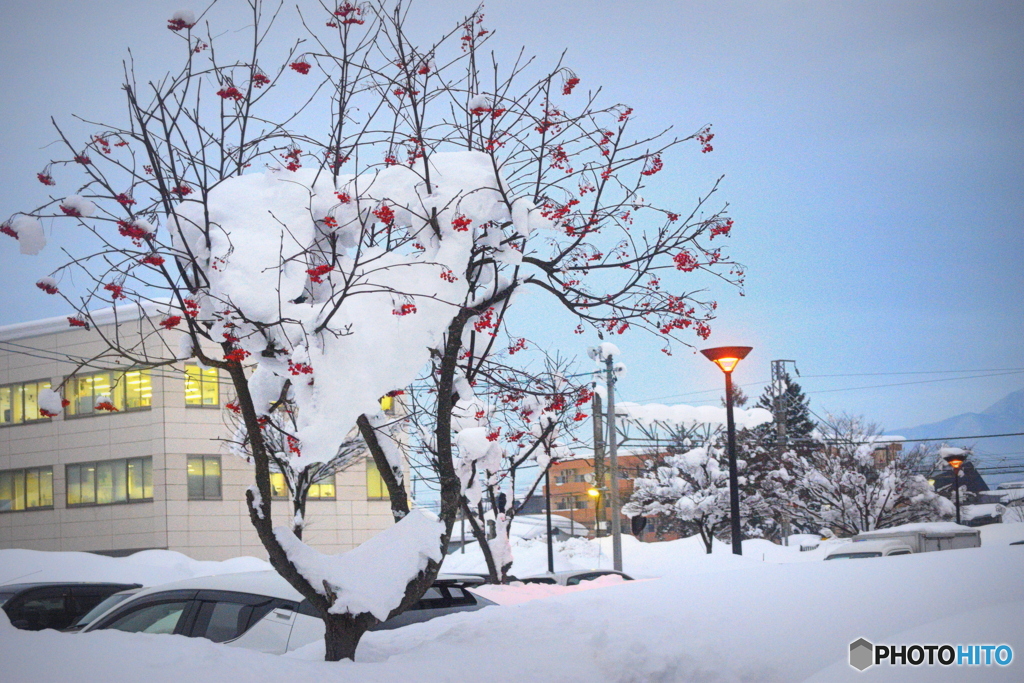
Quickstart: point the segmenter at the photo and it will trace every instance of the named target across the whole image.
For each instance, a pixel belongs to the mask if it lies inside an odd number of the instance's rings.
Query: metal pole
[[[460,554],[465,554],[465,547],[466,543],[465,534],[465,514],[463,513],[461,520],[461,537],[462,543],[460,549]]]
[[[598,493],[595,499],[595,538],[603,537],[603,527],[605,520],[605,501],[603,493],[605,485],[604,433],[602,415],[602,403],[600,395],[595,391],[593,398],[592,415],[594,434],[594,486]]]
[[[554,567],[552,535],[551,501],[550,470],[550,462],[545,471],[545,487],[546,509],[547,550],[548,572],[554,574]]]
[[[733,554],[742,556],[742,545],[739,506],[738,475],[736,453],[735,430],[733,411],[733,389],[731,377],[731,372],[726,372],[726,396],[729,468],[731,529]]]
[[[955,506],[956,508],[956,523],[961,525],[961,508],[959,488],[959,467],[954,467]]]
[[[621,519],[619,491],[619,475],[617,455],[617,444],[614,391],[615,380],[613,365],[613,359],[610,355],[605,359],[606,365],[606,377],[608,401],[607,421],[608,425],[608,435],[607,439],[610,469],[610,488],[611,524],[613,555],[613,569],[622,572],[621,526]]]

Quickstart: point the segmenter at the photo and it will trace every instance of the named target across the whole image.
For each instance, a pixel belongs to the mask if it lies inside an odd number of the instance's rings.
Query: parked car
[[[603,576],[614,575],[620,576],[624,580],[629,581],[634,580],[625,573],[612,570],[570,570],[560,572],[548,573],[520,579],[523,583],[544,584],[570,586],[577,585],[584,581],[594,580]]]
[[[112,594],[131,588],[140,588],[140,584],[74,582],[70,583],[47,582],[0,585],[0,602],[12,625],[19,629],[36,631],[46,629],[62,630],[68,628]]]
[[[97,617],[81,632],[114,629],[130,632],[174,634],[206,638],[215,642],[281,655],[324,637],[324,624],[310,603],[274,571],[262,571],[194,578],[140,590]],[[456,612],[477,610],[494,603],[470,592],[467,588],[483,583],[477,576],[440,575],[420,601],[408,611],[380,624],[372,630],[392,629]]]
[[[981,546],[980,531],[949,523],[925,523],[904,525],[887,529],[864,532],[853,537],[850,542],[838,546],[829,553],[825,559],[848,559],[885,556],[979,547]]]
[[[881,540],[879,541],[859,541],[842,544],[828,554],[824,560],[851,559],[859,559],[885,556],[908,555],[913,553],[913,549],[905,543],[892,540]]]
[[[77,632],[82,630],[99,616],[107,612],[114,606],[138,593],[143,588],[140,586],[115,593],[109,596],[80,618],[74,624],[63,630],[66,632]]]

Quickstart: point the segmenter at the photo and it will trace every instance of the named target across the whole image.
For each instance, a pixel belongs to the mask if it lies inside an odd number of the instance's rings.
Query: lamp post
[[[959,472],[967,455],[962,452],[949,455],[944,458],[948,464],[953,468],[955,496],[956,521],[957,525],[961,523],[961,507],[959,489]]]
[[[553,548],[552,529],[551,500],[550,461],[545,471],[546,524],[547,542],[547,554],[548,572],[554,574],[554,563]]]
[[[731,530],[733,554],[742,555],[742,544],[739,505],[738,478],[733,410],[733,396],[732,373],[739,361],[745,358],[753,347],[730,346],[702,350],[701,353],[710,360],[716,363],[725,374],[729,469]]]

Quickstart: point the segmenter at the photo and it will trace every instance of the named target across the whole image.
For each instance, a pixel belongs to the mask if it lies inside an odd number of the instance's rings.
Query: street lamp
[[[961,452],[948,455],[944,458],[948,464],[952,467],[954,475],[955,503],[956,515],[956,520],[957,524],[961,524],[961,509],[959,489],[959,472],[966,458],[966,454],[959,449],[955,449]]]
[[[742,555],[742,551],[739,503],[738,478],[733,407],[733,397],[732,372],[738,363],[748,355],[753,347],[731,346],[700,350],[703,355],[718,365],[725,375],[729,468],[731,530],[733,554]]]

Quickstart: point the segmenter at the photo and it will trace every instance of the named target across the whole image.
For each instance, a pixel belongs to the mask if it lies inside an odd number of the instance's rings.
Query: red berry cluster
[[[287,439],[287,445],[289,452],[290,452],[296,455],[301,455],[301,450],[299,445],[299,441],[294,437],[288,434]]]
[[[160,322],[160,324],[165,330],[170,330],[179,325],[182,319],[181,316],[173,315],[169,316]]]
[[[478,319],[474,324],[474,328],[476,332],[483,332],[492,328],[496,327],[496,323],[494,319],[494,307],[490,307],[478,317]]]
[[[69,316],[67,318],[68,322],[71,327],[79,327],[83,328],[88,329],[89,327],[88,323],[81,319],[77,317]]]
[[[714,150],[710,142],[714,137],[714,133],[710,133],[710,125],[701,131],[695,137],[702,146],[702,153],[708,153]]]
[[[104,285],[103,289],[111,293],[112,300],[124,299],[125,295],[123,292],[123,286],[115,283],[108,283]]]
[[[392,166],[398,164],[397,157],[393,153],[389,153],[384,157],[384,162],[386,166]]]
[[[551,167],[558,169],[563,170],[567,173],[572,173],[573,169],[570,165],[570,160],[562,145],[558,145],[553,148],[551,152]]]
[[[85,155],[77,155],[74,157],[74,161],[80,164],[84,165],[88,165],[91,163],[91,159]]]
[[[340,203],[346,204],[351,202],[351,197],[348,193],[340,192],[339,193],[335,193]]]
[[[235,349],[224,355],[224,359],[229,362],[233,362],[240,363],[246,359],[250,355],[248,351],[238,348],[240,349]]]
[[[640,173],[645,176],[651,176],[662,170],[664,165],[660,155],[656,155],[648,159],[644,170]]]
[[[115,200],[122,205],[126,207],[136,204],[136,200],[135,200],[126,193],[120,193],[115,196]]]
[[[257,88],[261,88],[266,85],[270,83],[270,79],[266,75],[261,73],[258,73],[253,76],[252,81],[253,86]]]
[[[563,95],[567,95],[571,94],[576,85],[580,82],[580,79],[576,77],[569,77],[566,81],[563,87]]]
[[[333,270],[332,266],[328,264],[321,265],[311,268],[306,271],[310,278],[311,282],[318,283],[323,283],[322,277]]]
[[[733,219],[729,218],[723,222],[718,223],[712,226],[710,233],[710,239],[712,239],[716,236],[721,235],[728,235],[733,227]]]
[[[418,311],[414,303],[405,303],[398,307],[393,310],[393,315],[400,316],[414,314]]]
[[[453,283],[457,281],[458,277],[449,269],[444,269],[440,274],[440,278],[448,282]]]
[[[180,184],[172,188],[171,192],[177,195],[181,198],[190,194],[194,191],[189,185],[185,184]]]
[[[674,256],[673,259],[677,269],[684,272],[690,272],[696,269],[699,265],[694,255],[689,251],[684,249]]]
[[[630,117],[633,112],[633,108],[628,107],[622,111],[619,116],[617,120],[619,122],[624,122]]]
[[[117,408],[109,401],[102,401],[95,404],[94,408],[97,410],[103,410],[109,412],[118,412],[118,408]]]
[[[289,66],[295,71],[303,75],[308,74],[311,68],[310,64],[304,61],[298,61],[290,64]]]
[[[197,318],[199,311],[199,305],[195,300],[191,299],[184,299],[183,302],[185,309],[185,315],[191,318]]]
[[[52,186],[57,185],[49,173],[37,173],[37,178],[39,181],[41,183],[48,186]]]
[[[232,86],[219,90],[216,94],[222,98],[237,101],[244,99],[244,94],[239,91],[236,87]]]
[[[502,427],[498,427],[497,429],[487,434],[486,439],[491,442],[495,442],[499,439]]]
[[[389,228],[393,225],[395,217],[394,211],[388,206],[382,203],[379,207],[372,212],[374,216],[387,225]]]
[[[60,208],[65,215],[72,217],[80,217],[81,215],[78,209],[61,204]]]
[[[151,254],[142,259],[141,263],[149,265],[157,266],[157,267],[161,266],[165,263],[165,259],[160,256]]]
[[[169,19],[167,25],[168,29],[176,32],[185,29],[190,29],[195,25],[187,23],[182,19],[178,18],[176,19]]]
[[[240,414],[241,410],[237,402],[232,401],[225,404],[225,408],[237,414]]]
[[[293,147],[285,153],[280,156],[286,163],[285,168],[288,170],[293,172],[298,170],[301,166],[300,157],[303,151],[297,147]]]
[[[472,221],[464,215],[459,214],[454,218],[452,222],[454,230],[464,232],[468,231]]]
[[[52,295],[56,294],[59,292],[58,288],[54,285],[48,282],[39,281],[36,284],[37,287],[46,293]]]
[[[335,10],[334,14],[339,17],[341,25],[350,25],[354,24],[361,25],[366,22],[361,18],[362,10],[361,8],[346,1]]]
[[[291,375],[298,376],[304,374],[313,374],[313,369],[310,365],[303,363],[294,363],[289,360],[289,371]]]

